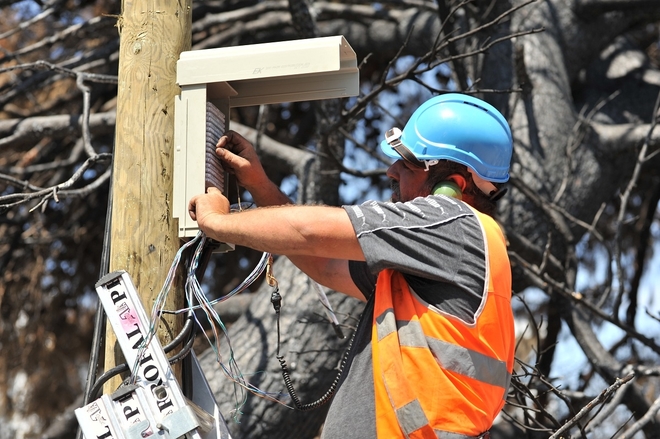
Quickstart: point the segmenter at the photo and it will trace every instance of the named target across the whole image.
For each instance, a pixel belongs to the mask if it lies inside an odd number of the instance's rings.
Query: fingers
[[[218,140],[216,151],[217,156],[221,159],[226,170],[235,175],[239,184],[250,191],[259,186],[263,180],[267,178],[260,162],[257,154],[250,142],[239,134],[230,130]]]
[[[200,194],[191,198],[188,204],[188,211],[191,219],[199,223],[205,221],[205,218],[212,214],[224,214],[229,213],[229,202],[219,189],[213,187],[209,187],[206,194]]]
[[[237,155],[242,155],[247,152],[253,149],[251,143],[242,136],[236,132],[229,129],[218,141],[216,145],[216,149],[222,148],[228,150],[233,153]]]
[[[248,164],[247,160],[225,148],[218,147],[216,150],[216,155],[223,161],[223,165],[226,165],[228,171],[235,173],[237,168],[239,168]]]
[[[188,208],[189,215],[193,221],[196,221],[196,201],[197,197],[195,196],[189,201]]]
[[[247,166],[255,154],[251,144],[247,140],[237,133],[231,130],[226,132],[226,134],[220,138],[216,145],[216,154],[224,163],[230,172],[235,173],[238,168]]]

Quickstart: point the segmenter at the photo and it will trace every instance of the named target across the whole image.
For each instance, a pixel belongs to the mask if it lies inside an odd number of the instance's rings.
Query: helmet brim
[[[484,175],[475,168],[470,161],[458,158],[455,152],[453,154],[445,156],[441,155],[435,155],[432,157],[421,157],[417,156],[417,160],[446,160],[458,163],[464,165],[479,177],[487,181],[497,183],[506,183],[509,179],[508,170],[501,170],[499,173],[505,172],[505,177],[501,178],[495,178],[492,176]],[[405,160],[405,158],[398,153],[385,139],[379,144],[382,151],[386,156],[395,160]],[[479,159],[471,159],[475,161]]]
[[[397,160],[399,159],[403,159],[403,157],[395,150],[392,147],[386,140],[382,140],[380,144],[381,149],[384,154],[390,158]]]

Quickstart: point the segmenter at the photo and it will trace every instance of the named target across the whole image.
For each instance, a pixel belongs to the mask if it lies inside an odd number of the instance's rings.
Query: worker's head
[[[393,128],[386,133],[386,138],[381,144],[382,151],[391,158],[399,159],[387,172],[395,183],[393,199],[406,200],[432,193],[437,185],[446,182],[454,182],[466,196],[466,201],[470,202],[473,196],[489,199],[498,192],[498,184],[506,182],[509,178],[508,172],[512,153],[512,137],[508,124],[500,112],[484,101],[464,94],[452,93],[434,97],[423,104],[415,111],[403,129]],[[440,193],[451,194],[451,188],[437,189]]]

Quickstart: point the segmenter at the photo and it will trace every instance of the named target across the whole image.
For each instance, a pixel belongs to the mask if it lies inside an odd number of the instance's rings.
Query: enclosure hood
[[[197,223],[188,217],[187,202],[195,195],[205,193],[205,176],[211,171],[216,176],[223,171],[210,161],[214,159],[215,144],[220,135],[230,127],[230,110],[234,107],[349,97],[359,94],[359,74],[355,53],[343,36],[326,37],[183,52],[177,64],[177,82],[181,89],[180,95],[175,97],[173,217],[178,219],[178,233],[181,238],[196,236],[198,229]],[[219,177],[215,180],[225,182],[226,178]]]
[[[359,84],[357,63],[355,53],[343,36],[326,37],[183,52],[177,64],[177,82],[182,88],[188,86],[206,84],[208,100],[228,98],[232,107],[347,97],[357,95]]]

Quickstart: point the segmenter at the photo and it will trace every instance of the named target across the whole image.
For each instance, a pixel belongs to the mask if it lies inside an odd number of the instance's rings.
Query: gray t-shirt
[[[469,324],[474,322],[484,295],[487,263],[484,232],[474,211],[464,203],[445,196],[429,196],[402,203],[368,201],[358,206],[343,206],[349,216],[367,262],[350,261],[349,266],[352,279],[368,301],[358,325],[340,385],[331,403],[323,430],[323,439],[361,439],[376,438],[376,431],[371,344],[374,292],[377,275],[381,270],[391,268],[401,272],[410,286],[421,299],[448,314],[452,315]]]

